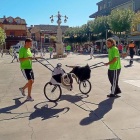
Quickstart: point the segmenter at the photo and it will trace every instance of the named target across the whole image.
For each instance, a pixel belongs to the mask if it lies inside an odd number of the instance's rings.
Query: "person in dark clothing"
[[[130,59],[131,57],[130,61],[130,65],[134,64],[133,63],[133,59],[135,52],[136,54],[135,44],[134,46],[134,41],[131,41],[128,48],[128,52],[130,52]]]
[[[119,77],[121,70],[121,65],[119,52],[117,46],[116,48],[116,44],[115,40],[114,40],[111,38],[110,37],[107,41],[107,45],[109,49],[109,62],[104,64],[107,66],[109,65],[108,76],[109,80],[111,84],[111,94],[107,95],[107,97],[115,97],[116,95],[121,93],[121,91],[118,84]]]

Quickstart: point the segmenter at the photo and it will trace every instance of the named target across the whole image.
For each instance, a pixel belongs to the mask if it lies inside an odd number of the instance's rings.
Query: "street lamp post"
[[[64,45],[62,41],[62,31],[60,26],[62,22],[61,20],[61,16],[62,17],[66,18],[64,19],[64,23],[66,23],[68,18],[65,14],[65,16],[60,15],[60,13],[58,10],[58,15],[53,16],[53,15],[50,17],[51,21],[52,24],[54,22],[53,17],[57,17],[58,18],[57,22],[58,26],[57,33],[57,40],[58,38],[56,45],[56,49],[57,55],[63,55],[64,49]]]

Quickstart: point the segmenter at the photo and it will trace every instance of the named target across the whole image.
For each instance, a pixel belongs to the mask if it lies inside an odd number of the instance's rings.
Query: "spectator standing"
[[[14,57],[14,58],[11,63],[13,63],[14,59],[15,60],[16,58],[18,63],[17,53],[15,48],[13,53]]]
[[[122,55],[122,51],[123,47],[121,42],[119,45],[119,49],[120,57]]]
[[[34,58],[35,56],[35,52],[36,54],[35,46],[33,49]]]
[[[91,60],[93,56],[94,58],[96,57],[92,54],[94,54],[94,47],[96,47],[91,45],[90,48],[91,52],[90,53],[90,58]]]
[[[97,51],[99,54],[100,50],[100,46],[97,46]]]
[[[69,44],[67,47],[67,53],[69,54],[71,50],[71,46]]]
[[[50,59],[53,53],[53,47],[51,45],[49,48],[50,55]]]
[[[83,47],[81,45],[80,49],[80,53],[83,54]]]
[[[134,64],[133,63],[133,59],[135,52],[136,54],[135,44],[134,46],[134,41],[132,40],[129,45],[128,50],[129,53],[130,51],[130,59],[131,57],[130,61],[130,65]]]
[[[122,51],[122,56],[124,59],[127,55],[127,43],[125,43],[125,44]]]

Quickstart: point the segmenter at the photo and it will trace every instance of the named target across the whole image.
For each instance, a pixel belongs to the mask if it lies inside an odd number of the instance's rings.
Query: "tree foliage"
[[[81,27],[77,26],[78,27],[71,27],[67,29],[64,36],[65,36],[65,42],[74,43],[82,43],[87,42],[88,38],[87,33],[87,25],[82,25]]]
[[[54,42],[58,41],[56,40],[58,39],[54,36],[51,36],[50,39],[51,40]]]
[[[85,42],[89,40],[89,35],[90,37],[90,41],[94,41],[98,39],[104,39],[106,38],[106,34],[107,32],[107,37],[111,37],[113,33],[118,35],[120,39],[122,31],[123,32],[129,32],[132,26],[132,22],[134,18],[134,14],[135,13],[130,10],[127,9],[123,10],[113,10],[109,16],[103,16],[95,18],[94,20],[88,21],[88,23],[83,25],[79,27],[80,26],[69,28],[68,28],[65,34],[65,36],[68,36],[67,41],[72,43],[77,42]],[[135,21],[136,21],[140,22],[140,12],[136,13],[138,14],[135,14]]]
[[[94,35],[95,34],[97,36],[99,37],[97,38],[104,39],[106,38],[106,33],[107,31],[107,36],[110,37],[111,36],[111,32],[108,30],[110,29],[108,23],[108,17],[106,16],[100,16],[102,17],[98,17],[93,21],[89,23],[90,28]]]
[[[6,35],[4,30],[0,27],[0,45],[3,45],[5,43]]]
[[[108,19],[109,25],[110,27],[113,32],[119,32],[121,35],[121,31],[122,32],[126,31],[125,32],[131,29],[132,25],[133,18],[134,16],[134,12],[133,12],[130,10],[129,9],[121,10],[117,9],[119,10],[114,10],[110,13],[112,14],[108,16],[109,21]]]
[[[139,10],[136,14],[135,12],[134,19],[134,23],[140,23],[140,12]]]

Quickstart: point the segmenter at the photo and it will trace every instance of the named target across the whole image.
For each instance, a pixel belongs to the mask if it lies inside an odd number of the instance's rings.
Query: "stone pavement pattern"
[[[108,139],[117,140],[140,140],[140,76],[139,57],[136,57],[136,61],[133,67],[123,67],[128,64],[128,60],[122,60],[122,69],[119,84],[122,90],[121,97],[109,99],[105,96],[110,92],[110,84],[108,80],[107,73],[108,67],[104,67],[92,70],[91,77],[92,89],[88,96],[81,94],[77,85],[75,81],[74,86],[74,93],[63,89],[63,94],[60,101],[57,104],[48,102],[43,93],[43,88],[46,82],[50,80],[51,76],[51,72],[37,62],[33,61],[33,67],[35,75],[35,82],[33,86],[32,95],[35,100],[34,102],[25,102],[25,98],[21,96],[18,88],[24,85],[26,82],[19,68],[19,63],[15,62],[16,63],[11,64],[11,57],[4,55],[4,58],[0,58],[0,140],[104,140]],[[53,59],[49,61],[55,66],[58,62],[63,64],[63,68],[68,72],[71,70],[65,66],[66,64],[71,65],[78,65],[82,66],[87,64],[91,65],[100,62],[106,62],[109,60],[103,55],[97,55],[96,59],[88,60],[90,56],[86,55],[82,55],[70,54],[67,58],[61,59]]]

